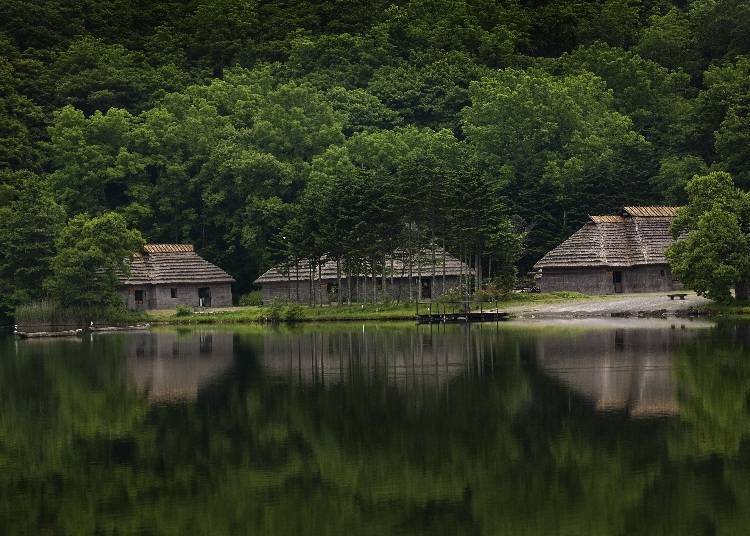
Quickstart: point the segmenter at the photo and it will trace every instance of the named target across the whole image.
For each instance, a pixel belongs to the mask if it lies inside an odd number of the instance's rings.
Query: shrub
[[[304,310],[300,304],[294,303],[288,303],[284,309],[283,314],[283,319],[287,322],[294,322],[298,321],[302,319],[304,315]]]
[[[281,302],[277,300],[273,300],[263,315],[263,319],[267,322],[277,323],[281,321],[283,317],[283,306]]]
[[[241,296],[238,302],[240,306],[258,306],[262,305],[262,291],[251,291]]]
[[[193,309],[189,306],[181,304],[176,307],[176,311],[175,316],[182,317],[186,316],[190,316],[193,312]]]

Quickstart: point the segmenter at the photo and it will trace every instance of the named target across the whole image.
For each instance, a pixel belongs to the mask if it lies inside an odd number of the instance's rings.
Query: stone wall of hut
[[[613,273],[616,269],[609,267],[598,267],[596,268],[571,268],[567,269],[553,268],[543,268],[539,285],[542,292],[573,291],[589,294],[615,294],[615,288]],[[629,293],[670,291],[682,289],[682,284],[674,278],[668,265],[645,265],[619,269],[622,273],[622,293]]]
[[[328,279],[321,281],[314,281],[312,287],[309,280],[296,281],[283,281],[262,283],[261,288],[264,305],[276,300],[283,301],[297,301],[304,304],[313,302],[311,297],[314,293],[315,303],[328,303],[337,301],[337,279]],[[460,287],[460,278],[456,276],[446,276],[444,286],[442,276],[437,275],[433,286],[431,277],[418,278],[414,277],[411,284],[411,295],[414,300],[419,296],[420,283],[425,291],[421,297],[428,300],[428,288],[430,297],[434,299],[453,289]],[[353,302],[373,301],[373,287],[371,278],[351,278],[342,278],[340,290],[343,302],[347,302],[349,298],[349,287],[351,283],[351,298]],[[395,278],[392,283],[388,277],[386,283],[386,291],[393,300],[405,301],[409,300],[410,295],[409,278]],[[377,300],[382,301],[382,278],[376,278],[377,288]]]
[[[195,307],[200,307],[199,289],[206,288],[210,289],[211,302],[210,307],[227,307],[232,305],[232,298],[231,283],[194,283],[188,284],[183,283],[179,284],[141,285],[129,285],[118,290],[127,308],[131,310],[164,309],[172,309],[180,305]],[[144,299],[142,304],[136,303],[136,294],[138,290],[143,291]],[[171,297],[173,289],[176,297]]]

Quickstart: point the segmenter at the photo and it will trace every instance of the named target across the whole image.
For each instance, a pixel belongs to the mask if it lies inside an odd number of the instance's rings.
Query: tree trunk
[[[295,264],[296,278],[296,299],[297,303],[300,303],[299,282],[300,280],[299,267],[299,262],[297,258],[295,256],[294,260]]]
[[[750,300],[750,281],[746,280],[743,280],[735,282],[735,299],[738,301],[743,301],[745,302]]]
[[[309,305],[313,306],[314,304],[314,276],[313,267],[310,262],[308,269],[309,281],[309,300],[308,298]]]
[[[322,307],[324,303],[324,294],[322,288],[322,263],[318,263],[318,282],[317,287],[318,291],[320,294],[320,306]],[[327,292],[326,290],[326,302],[328,301]]]
[[[479,290],[481,288],[482,278],[482,261],[480,253],[475,253],[475,289]]]
[[[386,301],[387,291],[387,272],[386,268],[387,264],[386,256],[387,255],[383,254],[382,277],[382,283],[381,287],[383,300]]]
[[[446,292],[446,253],[447,255],[445,241],[443,241],[442,246],[442,290],[441,294],[444,295]]]
[[[337,303],[340,307],[342,304],[341,291],[342,293],[341,266],[340,259],[337,259]]]
[[[352,302],[352,267],[347,260],[346,267],[346,292],[349,297],[347,301],[351,306]]]

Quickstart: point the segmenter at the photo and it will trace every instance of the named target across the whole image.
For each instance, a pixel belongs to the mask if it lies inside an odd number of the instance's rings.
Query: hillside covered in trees
[[[269,0],[78,0],[74,2],[4,0],[0,10],[0,309],[42,297],[61,286],[52,276],[79,228],[136,229],[150,242],[193,242],[200,253],[235,276],[242,292],[262,270],[285,257],[347,256],[367,267],[392,249],[437,243],[497,276],[525,272],[542,253],[575,230],[588,214],[613,212],[625,205],[685,203],[685,184],[694,174],[727,171],[740,189],[750,187],[750,8],[745,0],[489,1],[485,0],[337,1],[308,2]],[[80,251],[81,264],[91,263],[94,255]]]

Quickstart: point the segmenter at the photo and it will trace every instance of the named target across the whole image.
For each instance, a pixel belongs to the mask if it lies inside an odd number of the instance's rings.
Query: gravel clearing
[[[664,293],[619,294],[594,297],[583,299],[545,303],[530,303],[507,307],[502,309],[517,318],[535,318],[539,317],[554,318],[613,316],[656,316],[685,315],[689,314],[691,308],[707,304],[710,300],[698,296],[693,292],[688,292],[684,301],[677,298],[672,300]]]

